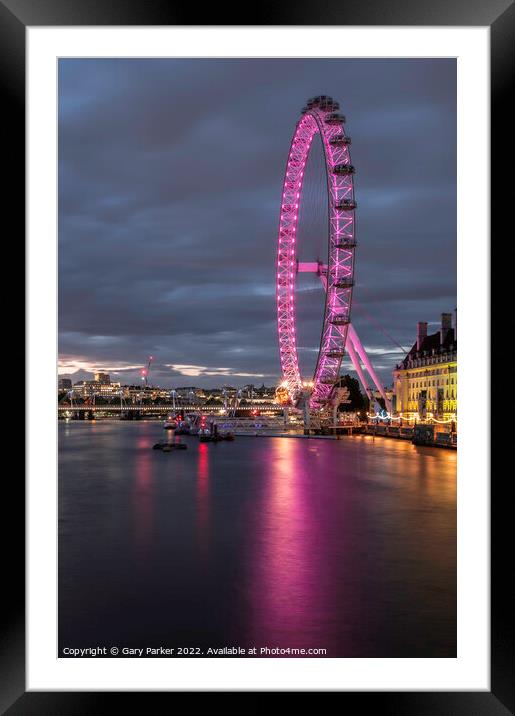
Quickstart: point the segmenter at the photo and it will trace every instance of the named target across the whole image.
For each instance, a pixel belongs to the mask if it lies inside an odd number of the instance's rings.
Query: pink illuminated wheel
[[[324,314],[320,345],[314,376],[310,404],[312,408],[321,408],[328,401],[339,375],[341,362],[344,355],[350,319],[354,276],[355,230],[354,168],[351,163],[349,147],[350,141],[344,130],[345,119],[339,112],[339,104],[327,96],[318,96],[308,101],[297,124],[291,143],[284,180],[279,226],[277,269],[277,305],[278,333],[283,386],[287,388],[293,403],[297,402],[304,388],[304,382],[300,373],[296,341],[295,295],[296,279],[298,271],[317,271],[326,289]],[[312,143],[317,134],[322,142],[326,167],[328,211],[328,245],[327,264],[300,264],[297,257],[297,226],[302,195],[304,171]]]

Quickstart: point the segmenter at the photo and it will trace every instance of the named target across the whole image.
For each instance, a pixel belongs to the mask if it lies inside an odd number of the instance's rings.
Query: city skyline
[[[352,158],[356,167],[357,229],[356,288],[352,318],[385,385],[391,383],[392,370],[402,356],[394,341],[410,350],[420,319],[438,327],[441,312],[454,311],[456,299],[456,60],[432,60],[59,60],[59,373],[80,381],[96,371],[106,371],[121,383],[136,383],[149,354],[155,356],[150,381],[162,386],[271,385],[279,381],[274,272],[281,182],[293,127],[308,96],[325,92],[339,100],[353,141]],[[306,283],[299,302],[301,365],[309,375],[321,328],[322,288]],[[353,373],[347,361],[341,373]]]

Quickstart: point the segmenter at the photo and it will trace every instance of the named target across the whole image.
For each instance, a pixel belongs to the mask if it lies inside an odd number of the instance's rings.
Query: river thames
[[[339,440],[237,437],[235,442],[201,443],[194,437],[181,437],[189,449],[168,453],[151,450],[164,433],[160,422],[59,422],[59,655],[67,648],[108,647],[153,648],[193,649],[193,655],[206,656],[206,650],[227,647],[260,648],[318,649],[321,657],[456,657],[456,451],[417,447],[401,440],[356,436]]]

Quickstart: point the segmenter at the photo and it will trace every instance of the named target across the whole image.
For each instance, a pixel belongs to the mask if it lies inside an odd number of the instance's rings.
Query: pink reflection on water
[[[135,479],[133,495],[134,523],[134,537],[136,549],[146,555],[152,538],[154,510],[154,491],[152,469],[152,441],[142,434],[137,440],[136,444]]]
[[[327,600],[330,590],[327,562],[319,548],[320,526],[316,506],[313,502],[313,481],[320,478],[310,463],[312,459],[299,451],[299,441],[292,439],[270,440],[270,458],[263,503],[256,507],[262,527],[250,558],[253,565],[250,592],[254,617],[251,627],[252,637],[256,643],[298,646],[328,646],[314,642],[327,612]],[[313,642],[299,644],[298,633],[303,633],[303,643],[311,633]]]
[[[199,548],[204,557],[206,556],[208,548],[209,510],[209,446],[205,443],[198,443],[197,490],[197,535]]]

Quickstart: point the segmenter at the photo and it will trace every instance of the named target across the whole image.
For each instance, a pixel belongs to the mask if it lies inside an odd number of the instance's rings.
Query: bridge
[[[122,405],[90,405],[82,404],[66,405],[58,404],[58,414],[83,412],[124,414],[123,413],[165,414],[172,413],[183,413],[216,414],[221,415],[237,411],[251,414],[256,411],[279,414],[283,413],[284,408],[276,403],[261,403],[258,405],[245,405],[234,408],[224,408],[220,406],[183,405],[174,407],[171,405],[140,405],[136,404]]]

